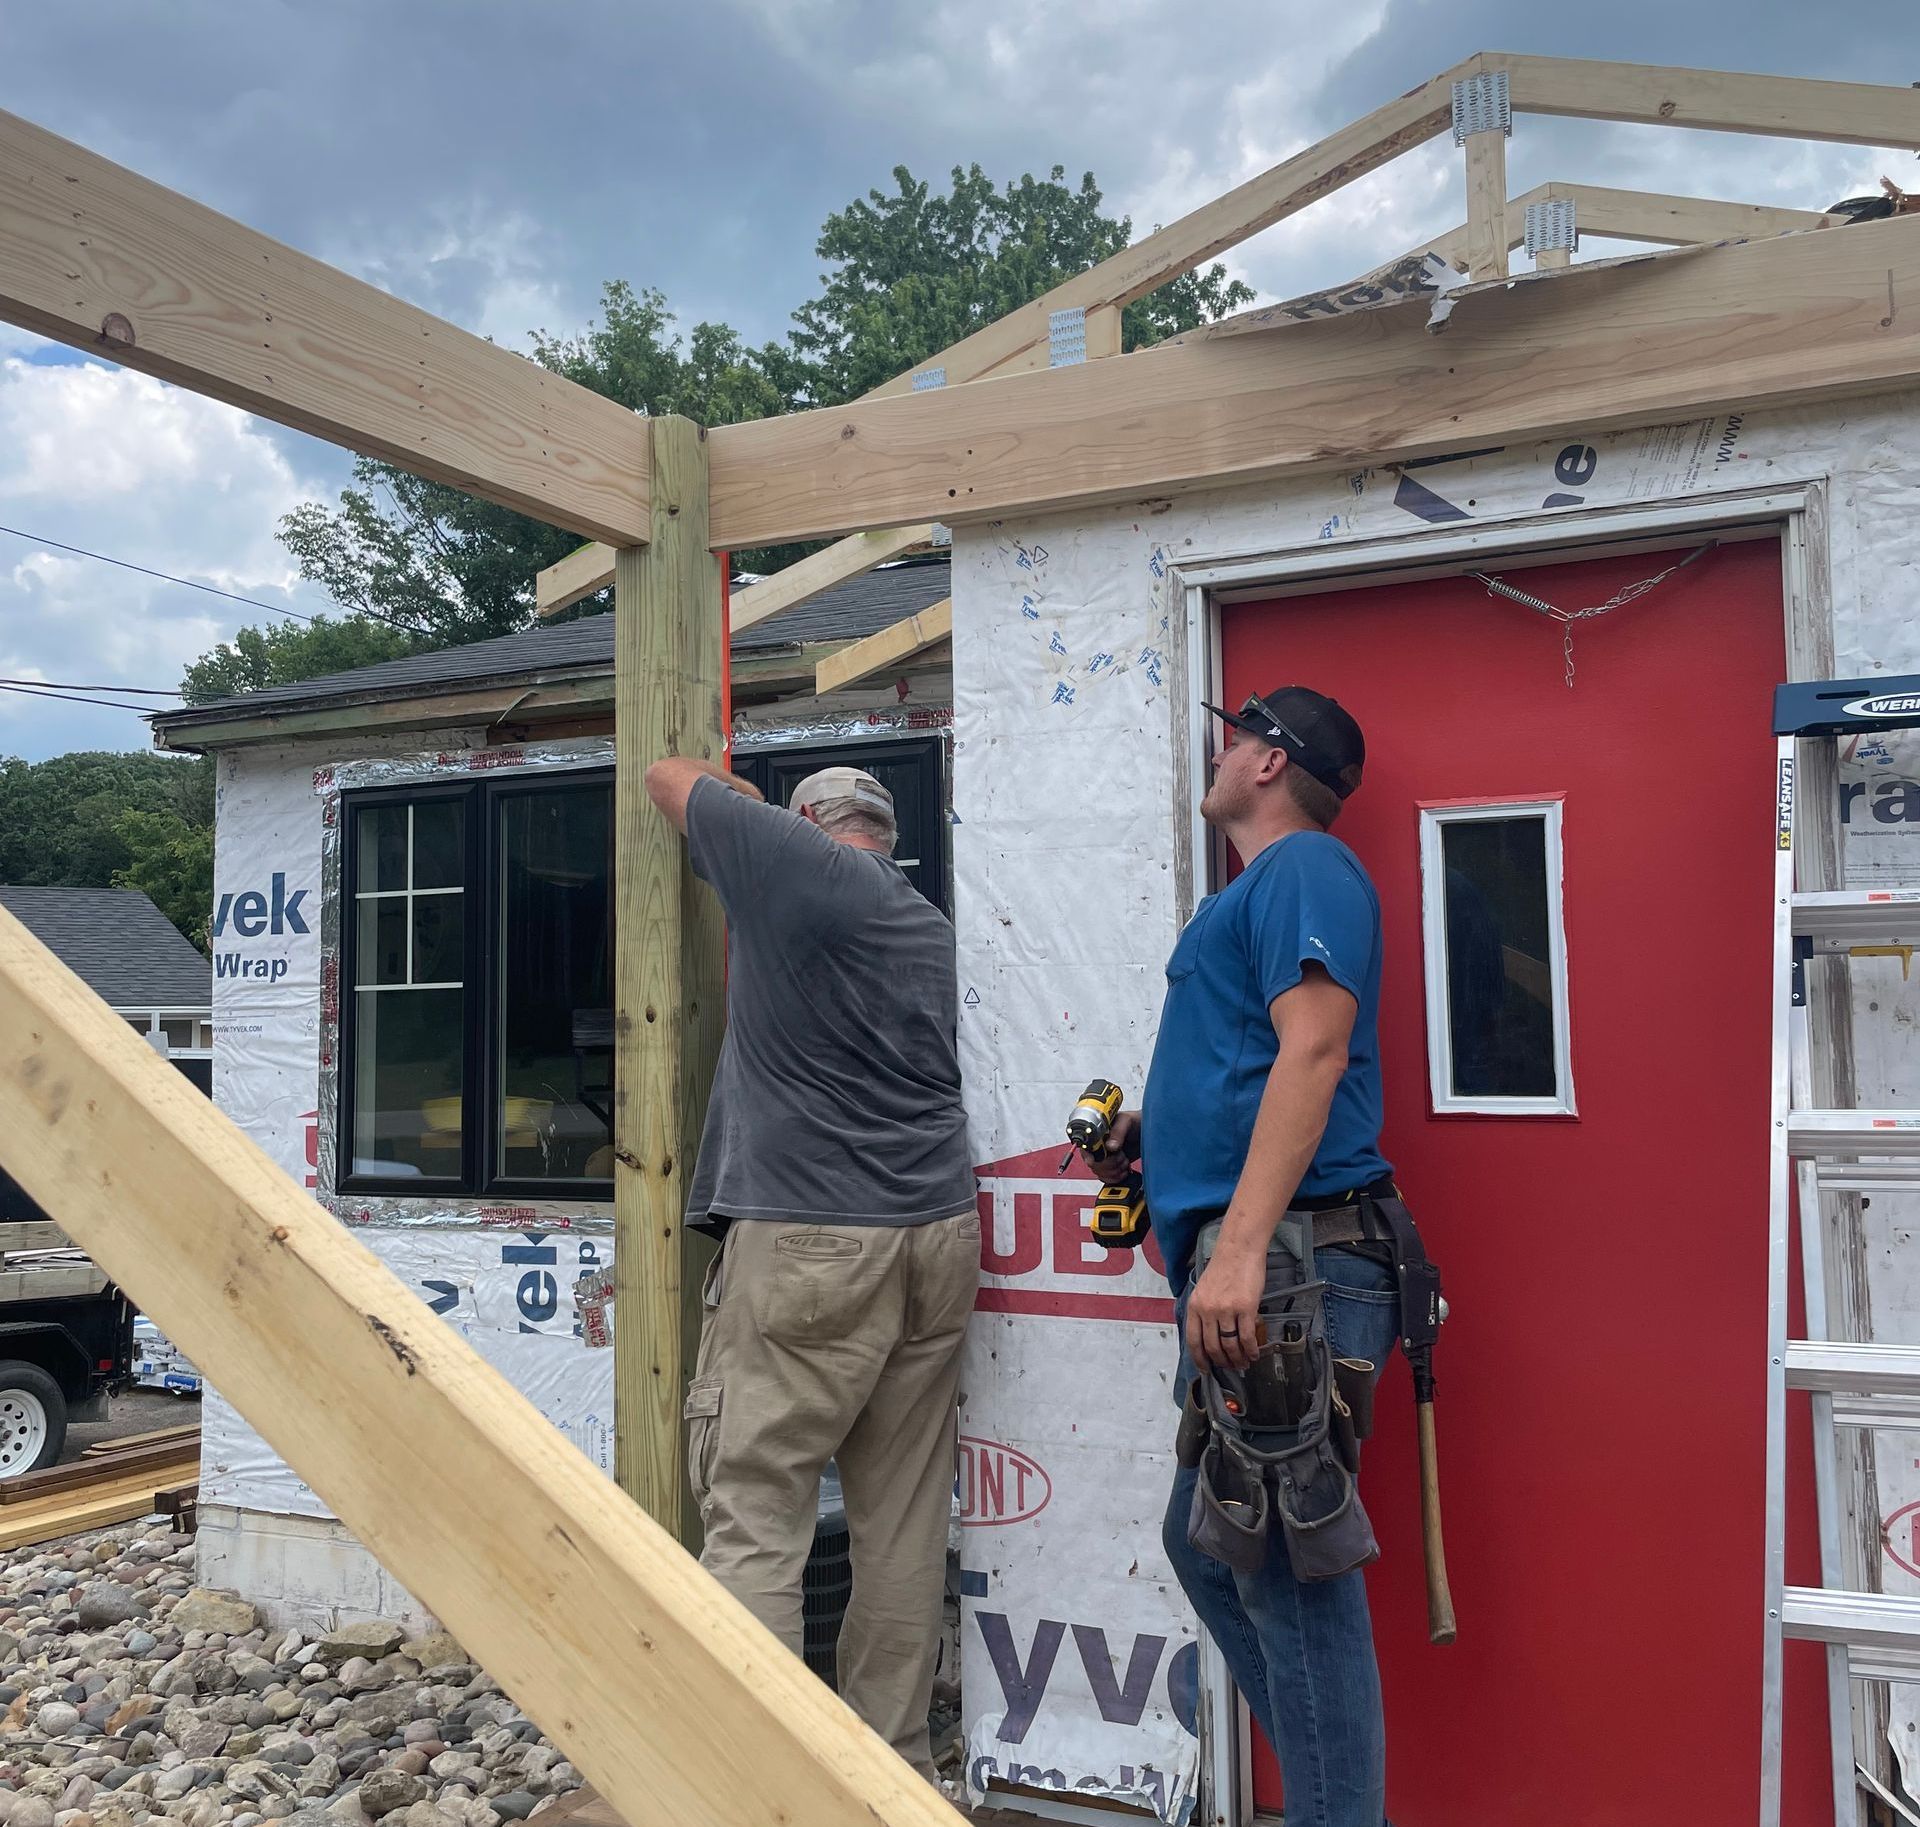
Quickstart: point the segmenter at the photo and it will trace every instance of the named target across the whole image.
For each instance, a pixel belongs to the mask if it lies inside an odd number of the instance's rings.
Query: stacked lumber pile
[[[174,1517],[176,1524],[190,1524],[199,1471],[199,1427],[195,1423],[95,1444],[71,1462],[0,1482],[0,1551],[30,1545],[162,1511]]]

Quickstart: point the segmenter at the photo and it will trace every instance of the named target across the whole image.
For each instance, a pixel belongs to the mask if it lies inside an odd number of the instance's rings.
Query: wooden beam
[[[1508,276],[1509,235],[1506,168],[1506,133],[1493,129],[1466,134],[1463,144],[1467,202],[1466,256],[1469,279],[1475,282]]]
[[[948,1806],[445,1323],[3,910],[0,914],[0,1120],[9,1171],[92,1254],[411,1594],[424,1602],[629,1821],[709,1827],[780,1821],[795,1827],[957,1827]]]
[[[952,636],[952,605],[950,597],[856,642],[834,657],[820,661],[815,672],[815,692],[822,695],[858,682],[876,671],[899,663]]]
[[[1691,245],[1765,236],[1836,225],[1842,220],[1821,212],[1579,184],[1554,183],[1541,187],[1544,199],[1569,199],[1575,203],[1577,228],[1582,236],[1650,242],[1665,245]]]
[[[1492,52],[1480,56],[1485,69],[1507,71],[1512,108],[1519,112],[1920,150],[1920,92],[1904,87]]]
[[[689,1326],[683,1216],[721,1032],[724,1004],[724,938],[720,909],[710,890],[692,875],[684,842],[648,801],[645,768],[669,753],[719,761],[726,753],[720,704],[724,631],[718,563],[708,549],[708,435],[688,419],[652,418],[653,524],[650,545],[617,553],[615,585],[615,965],[615,1405],[617,1482],[664,1526],[680,1534],[692,1526],[681,1417]]]
[[[1778,237],[1654,260],[1624,278],[1597,272],[1583,282],[1529,281],[1468,296],[1436,336],[1421,304],[1142,351],[1120,359],[714,431],[712,538],[724,545],[746,545],[938,515],[969,520],[1121,500],[1626,424],[1664,422],[1724,408],[1888,390],[1920,376],[1920,312],[1898,308],[1920,290],[1920,220],[1893,218],[1826,235]]]
[[[853,535],[733,594],[732,630],[736,633],[909,551],[927,545],[934,533],[930,524]],[[540,616],[550,616],[613,581],[613,549],[596,545],[583,548],[539,575],[537,589]],[[549,588],[555,592],[551,599],[544,594]]]
[[[638,542],[647,537],[647,448],[644,421],[610,401],[11,115],[0,114],[0,319],[586,535]]]
[[[612,583],[614,572],[614,548],[600,543],[593,543],[577,549],[553,565],[536,573],[536,605],[538,615],[543,618],[557,614]]]

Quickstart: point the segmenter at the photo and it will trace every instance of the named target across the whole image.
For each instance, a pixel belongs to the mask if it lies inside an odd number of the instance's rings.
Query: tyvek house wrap
[[[214,1099],[291,1177],[323,1198],[419,1297],[457,1329],[595,1463],[612,1471],[613,1383],[607,1286],[614,1242],[607,1210],[575,1203],[524,1201],[496,1208],[474,1201],[369,1200],[332,1196],[335,1085],[330,1061],[338,1026],[338,796],[344,787],[452,777],[480,765],[520,770],[606,764],[610,746],[577,742],[521,751],[481,750],[451,736],[436,750],[390,744],[389,751],[342,760],[318,744],[231,752],[218,761],[214,942]],[[328,1508],[214,1389],[204,1399],[201,1503],[251,1512],[327,1519]],[[316,1367],[316,1399],[325,1400],[325,1365]]]
[[[1175,776],[1188,690],[1181,565],[1631,503],[1816,482],[1825,485],[1836,675],[1920,671],[1920,397],[1802,411],[1741,414],[1128,505],[1083,514],[955,529],[955,861],[962,1055],[991,1271],[963,1377],[963,1679],[968,1783],[976,1797],[996,1783],[1123,1800],[1178,1823],[1193,1810],[1203,1749],[1195,1732],[1193,1626],[1159,1542],[1171,1470],[1173,1345],[1164,1284],[1143,1262],[1105,1260],[1078,1241],[1085,1188],[1054,1176],[1065,1112],[1090,1077],[1112,1077],[1137,1098],[1153,1043],[1168,956],[1199,886],[1182,889],[1176,859],[1192,814],[1190,783]],[[1845,760],[1847,880],[1920,884],[1920,741],[1889,737],[1862,741]],[[1904,983],[1897,960],[1855,965],[1859,1100],[1920,1106],[1920,980]],[[1876,1195],[1867,1214],[1875,1338],[1920,1344],[1919,1201]],[[1920,1594],[1920,1437],[1878,1435],[1887,1591]],[[1920,1691],[1893,1688],[1893,1742],[1911,1781],[1920,1776]],[[1676,731],[1675,791],[1685,792],[1685,732]]]

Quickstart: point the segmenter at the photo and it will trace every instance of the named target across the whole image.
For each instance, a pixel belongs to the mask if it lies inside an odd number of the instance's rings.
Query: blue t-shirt
[[[1142,1106],[1142,1162],[1150,1216],[1175,1292],[1184,1290],[1198,1230],[1226,1209],[1240,1177],[1278,1042],[1269,1011],[1272,1000],[1301,981],[1305,964],[1317,963],[1358,1002],[1346,1069],[1336,1089],[1323,1138],[1297,1192],[1314,1197],[1368,1185],[1391,1171],[1378,1146],[1383,1107],[1377,1031],[1382,944],[1379,898],[1358,859],[1338,838],[1315,831],[1293,833],[1268,845],[1229,887],[1201,901],[1167,965],[1168,988]]]

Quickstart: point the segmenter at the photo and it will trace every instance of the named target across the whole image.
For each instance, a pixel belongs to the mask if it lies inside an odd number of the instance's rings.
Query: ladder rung
[[[1847,1645],[1850,1650],[1873,1652],[1882,1659],[1913,1657],[1915,1666],[1920,1668],[1920,1597],[1898,1596],[1788,1586],[1783,1593],[1782,1628],[1786,1637]]]
[[[1870,1162],[1817,1162],[1813,1168],[1819,1190],[1830,1193],[1895,1191],[1920,1184],[1920,1160]]]
[[[1786,1346],[1786,1377],[1789,1388],[1861,1395],[1920,1395],[1920,1348],[1852,1342],[1792,1340]]]
[[[1788,1388],[1828,1393],[1832,1397],[1833,1419],[1837,1426],[1864,1428],[1920,1427],[1920,1348],[1820,1341],[1791,1341],[1787,1344],[1785,1378]]]
[[[1813,938],[1816,950],[1843,952],[1856,945],[1885,944],[1920,944],[1920,891],[1890,890],[1849,890],[1843,891],[1796,893],[1792,898],[1791,917],[1793,933]]]
[[[1920,1110],[1819,1110],[1809,1109],[1790,1112],[1788,1119],[1789,1149],[1797,1157],[1920,1154]]]

